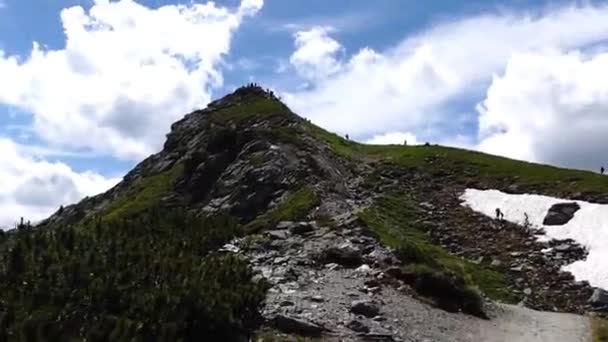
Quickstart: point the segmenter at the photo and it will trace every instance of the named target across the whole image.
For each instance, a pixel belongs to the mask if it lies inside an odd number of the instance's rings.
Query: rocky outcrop
[[[543,222],[544,225],[563,225],[569,222],[573,217],[576,211],[580,210],[580,206],[575,202],[570,202],[568,203],[560,203],[552,205],[544,219]]]
[[[589,300],[590,305],[596,310],[608,312],[608,292],[602,289],[597,288],[599,289],[595,289],[592,295]]]

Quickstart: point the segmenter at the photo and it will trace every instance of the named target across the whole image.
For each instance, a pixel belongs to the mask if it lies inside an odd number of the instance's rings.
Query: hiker
[[[500,220],[503,219],[504,219],[504,213],[499,209],[501,208],[496,208],[495,213],[496,211],[496,219]]]
[[[349,140],[349,136],[347,133],[345,136],[346,140]]]
[[[602,166],[600,170],[602,175],[603,175],[605,170],[603,166]]]

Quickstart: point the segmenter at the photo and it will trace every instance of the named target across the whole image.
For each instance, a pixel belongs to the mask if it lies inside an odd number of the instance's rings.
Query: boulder
[[[299,319],[280,314],[273,318],[272,323],[275,328],[280,331],[289,334],[295,334],[300,336],[315,337],[320,337],[325,329],[319,325]]]
[[[322,262],[326,264],[331,263],[335,263],[345,267],[350,267],[354,268],[359,266],[363,263],[361,252],[357,249],[350,245],[345,244],[340,246],[336,246],[328,248],[322,252],[320,257]]]
[[[589,300],[589,304],[594,307],[608,307],[608,292],[604,290],[597,288],[599,289],[595,289],[592,295]]]
[[[362,315],[366,317],[371,318],[376,316],[380,313],[380,309],[378,305],[373,302],[369,300],[356,300],[351,303],[351,307],[350,311],[355,314]]]
[[[567,203],[558,203],[553,205],[549,210],[543,221],[543,225],[563,225],[570,221],[573,217],[576,211],[580,210],[580,206],[575,202],[569,202]]]
[[[293,234],[298,235],[303,235],[313,231],[317,228],[316,227],[315,223],[309,222],[299,222],[294,224],[289,227],[289,231]]]
[[[349,329],[356,332],[361,333],[366,333],[370,332],[370,329],[365,324],[358,320],[354,319],[349,322],[346,326]]]
[[[266,234],[270,239],[277,240],[283,240],[288,238],[290,234],[289,231],[285,230],[269,230],[271,231],[267,231]]]

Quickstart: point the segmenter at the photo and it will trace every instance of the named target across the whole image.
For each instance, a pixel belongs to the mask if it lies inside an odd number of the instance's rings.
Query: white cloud
[[[519,159],[531,160],[572,167],[582,167],[592,169],[599,169],[600,165],[608,165],[608,157],[605,153],[608,142],[608,64],[608,53],[601,53],[589,58],[578,52],[563,53],[555,52],[517,54],[511,57],[503,76],[495,76],[486,98],[479,106],[480,118],[480,149],[487,152],[496,153]]]
[[[365,141],[366,144],[381,145],[397,144],[400,145],[404,144],[404,142],[407,142],[407,145],[415,145],[419,143],[416,138],[413,134],[409,133],[397,132],[390,132],[388,133],[378,135],[374,135],[372,138]]]
[[[436,131],[433,127],[447,126],[453,121],[455,112],[461,113],[463,108],[453,108],[452,103],[473,96],[479,96],[478,100],[483,98],[483,88],[490,84],[493,74],[502,72],[512,54],[525,51],[541,51],[548,48],[564,51],[583,47],[600,42],[608,35],[608,5],[598,6],[578,6],[555,8],[540,14],[510,13],[482,15],[440,24],[405,39],[394,47],[381,51],[364,48],[347,58],[337,58],[335,51],[342,49],[334,44],[331,49],[316,49],[317,55],[327,60],[332,72],[323,77],[314,79],[312,86],[302,90],[283,92],[283,98],[296,110],[327,128],[357,138],[380,132],[412,132],[420,138],[435,140],[451,140],[464,132],[451,132],[455,137],[422,136],[419,132]],[[310,35],[309,46],[326,46],[326,42],[332,38],[325,34]],[[296,69],[306,74],[308,65],[293,64]],[[477,116],[473,108],[467,108],[472,116]],[[296,38],[296,52],[301,48]]]
[[[302,76],[309,79],[317,79],[327,77],[339,70],[341,66],[336,56],[342,49],[341,45],[335,40],[327,35],[333,30],[329,27],[315,27],[309,30],[301,31],[294,34],[296,49],[290,58],[290,63],[294,66],[296,71]]]
[[[107,178],[90,171],[79,173],[74,171],[67,165],[57,162],[53,163],[36,159],[23,153],[27,150],[7,139],[0,138],[0,199],[0,227],[10,227],[22,217],[33,222],[44,218],[58,209],[60,205],[70,204],[88,195],[94,195],[110,188],[118,182],[119,178]]]
[[[192,109],[203,106],[210,100],[210,89],[222,85],[222,77],[219,69],[224,55],[228,53],[233,32],[245,17],[255,14],[263,5],[263,0],[243,0],[239,9],[218,8],[214,3],[164,6],[157,9],[150,9],[131,0],[112,1],[96,0],[88,13],[80,6],[68,8],[60,12],[67,43],[64,49],[49,50],[34,42],[30,57],[8,56],[0,50],[0,103],[10,104],[34,115],[34,131],[49,144],[60,147],[86,148],[120,157],[137,160],[157,150],[161,145],[171,123]]]

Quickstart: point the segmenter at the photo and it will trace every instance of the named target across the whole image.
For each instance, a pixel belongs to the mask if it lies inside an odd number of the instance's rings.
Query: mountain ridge
[[[581,313],[588,311],[587,300],[594,289],[560,271],[559,264],[585,258],[585,250],[572,241],[550,242],[567,244],[567,254],[542,257],[540,251],[551,244],[541,244],[515,224],[498,223],[461,206],[459,196],[465,188],[498,189],[513,193],[531,192],[602,203],[608,203],[608,185],[601,175],[515,161],[476,152],[438,146],[368,146],[344,139],[318,127],[295,114],[271,92],[255,85],[245,86],[172,124],[162,151],[143,160],[112,189],[61,209],[34,228],[21,227],[12,245],[27,244],[28,236],[57,231],[84,237],[90,232],[117,229],[133,230],[139,225],[151,226],[150,236],[163,231],[149,216],[165,224],[163,214],[179,210],[210,232],[199,236],[204,252],[191,251],[193,257],[212,255],[223,244],[220,254],[244,256],[256,277],[237,262],[245,286],[259,277],[268,281],[268,288],[261,285],[248,311],[261,304],[262,331],[347,339],[367,338],[400,339],[413,335],[441,340],[448,337],[437,332],[413,331],[417,324],[393,321],[409,316],[398,307],[414,304],[410,297],[442,310],[489,318],[495,316],[492,300],[523,304],[536,309]],[[238,334],[251,330],[254,319],[248,316],[247,322],[236,323]],[[129,316],[125,319],[143,324],[152,332],[157,324]],[[236,301],[230,317],[242,314]],[[35,255],[27,254],[23,263],[38,261]],[[230,228],[215,231],[217,221]],[[173,220],[183,225],[191,219],[177,218]],[[174,246],[163,246],[169,254],[174,253]],[[124,239],[138,239],[136,231]],[[220,275],[214,281],[221,283],[227,280]],[[161,278],[170,286],[175,286],[170,279]],[[213,301],[212,294],[201,295]],[[264,287],[264,303],[260,304]]]

